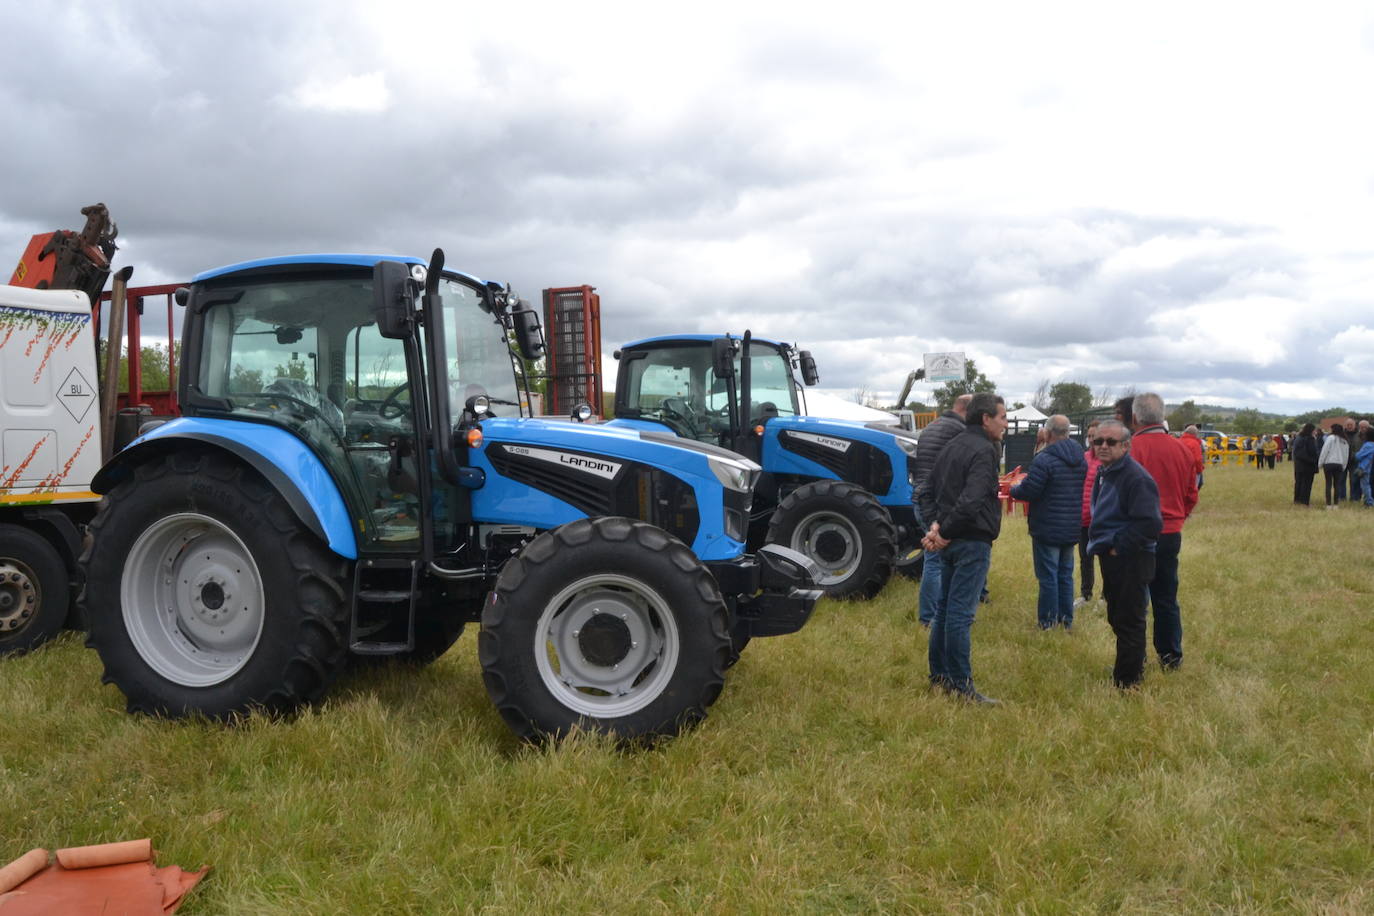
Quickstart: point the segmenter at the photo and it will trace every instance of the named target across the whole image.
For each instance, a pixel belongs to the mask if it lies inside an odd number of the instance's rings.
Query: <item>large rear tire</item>
[[[788,495],[774,512],[769,524],[767,540],[797,550],[811,558],[822,570],[817,586],[834,598],[871,598],[881,590],[891,575],[898,532],[889,514],[873,495],[862,487],[842,481],[818,480],[799,487]]]
[[[0,656],[23,653],[33,649],[56,636],[62,628],[70,606],[70,588],[66,568],[61,556],[49,542],[34,532],[16,525],[0,524]]]
[[[92,539],[83,560],[87,575],[82,599],[90,626],[89,646],[97,650],[105,666],[104,681],[122,689],[130,711],[179,717],[199,713],[219,720],[255,710],[283,713],[322,696],[346,661],[346,562],[328,550],[300,521],[277,492],[255,472],[221,455],[191,452],[146,464],[108,493],[92,525]]]
[[[488,693],[509,727],[523,739],[557,738],[577,728],[635,741],[670,736],[704,718],[721,691],[730,651],[729,615],[713,577],[685,544],[655,526],[631,519],[610,517],[578,520],[539,536],[503,568],[483,615],[478,649]]]

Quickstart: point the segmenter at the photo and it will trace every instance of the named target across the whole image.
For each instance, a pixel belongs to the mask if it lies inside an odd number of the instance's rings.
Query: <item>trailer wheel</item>
[[[344,666],[347,612],[345,564],[306,529],[273,487],[247,468],[218,455],[191,452],[146,464],[108,494],[92,524],[92,539],[83,560],[88,575],[82,598],[90,626],[89,646],[97,650],[105,666],[104,679],[124,691],[129,711],[180,717],[196,713],[220,720],[256,709],[282,713],[321,696]]]
[[[610,517],[579,520],[540,535],[504,567],[483,613],[478,650],[488,694],[511,729],[524,739],[559,737],[575,729],[606,733],[628,741],[670,736],[704,718],[723,687],[730,646],[729,615],[713,577],[683,543],[657,527],[631,519]]]
[[[70,600],[67,570],[62,558],[49,542],[34,532],[16,525],[0,524],[0,656],[26,652],[55,637],[60,631],[67,616]]]
[[[891,575],[896,543],[896,529],[889,514],[871,493],[855,484],[830,480],[818,480],[797,488],[782,501],[770,519],[767,540],[803,552],[821,567],[822,576],[817,584],[829,597],[870,599],[881,590]]]

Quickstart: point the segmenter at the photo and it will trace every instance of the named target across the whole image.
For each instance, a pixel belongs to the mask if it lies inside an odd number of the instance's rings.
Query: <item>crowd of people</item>
[[[1153,646],[1163,671],[1177,670],[1183,662],[1183,629],[1177,594],[1183,526],[1198,502],[1205,457],[1199,440],[1173,437],[1164,424],[1164,400],[1152,392],[1118,400],[1112,417],[1089,425],[1086,451],[1071,438],[1069,418],[1057,414],[1045,424],[1042,442],[1024,478],[1009,493],[1028,504],[1033,563],[1038,585],[1037,622],[1043,629],[1072,628],[1076,609],[1091,601],[1098,567],[1107,618],[1117,640],[1112,682],[1121,689],[1135,688],[1144,677],[1150,613],[1153,617]],[[918,521],[924,528],[925,570],[920,593],[920,622],[929,628],[929,678],[933,687],[982,705],[997,703],[975,687],[970,656],[971,630],[990,566],[992,545],[1000,533],[1002,506],[999,488],[1000,446],[1007,427],[1005,402],[993,393],[963,395],[955,405],[923,430],[916,462],[914,488]],[[1074,588],[1075,555],[1081,568],[1079,594]]]
[[[1343,502],[1357,502],[1367,508],[1374,507],[1374,497],[1371,493],[1371,465],[1374,461],[1374,430],[1368,420],[1333,423],[1325,431],[1311,423],[1304,425],[1291,442],[1291,453],[1294,470],[1294,504],[1310,505],[1312,487],[1318,471],[1323,475],[1326,509],[1335,509]]]

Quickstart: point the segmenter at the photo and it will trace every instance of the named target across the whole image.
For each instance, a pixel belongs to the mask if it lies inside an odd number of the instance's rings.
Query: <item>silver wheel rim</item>
[[[177,684],[190,687],[208,687],[229,679],[248,662],[261,637],[265,604],[261,577],[254,559],[242,540],[222,522],[194,512],[166,516],[144,530],[130,550],[124,568],[120,595],[124,624],[136,651],[156,673]]]
[[[790,547],[807,555],[819,566],[822,574],[816,584],[822,587],[829,587],[845,581],[854,573],[862,554],[860,533],[853,523],[843,516],[832,512],[823,511],[813,513],[803,518],[793,531]],[[840,543],[842,551],[828,559],[821,555],[822,538],[830,544]]]
[[[7,636],[26,626],[31,620],[41,605],[41,591],[38,579],[29,566],[13,558],[0,558],[0,636]]]
[[[579,714],[600,718],[623,717],[645,708],[662,694],[678,664],[680,637],[676,620],[666,601],[657,592],[633,578],[613,573],[584,577],[565,587],[547,604],[537,623],[533,647],[539,673],[546,688],[566,707]]]

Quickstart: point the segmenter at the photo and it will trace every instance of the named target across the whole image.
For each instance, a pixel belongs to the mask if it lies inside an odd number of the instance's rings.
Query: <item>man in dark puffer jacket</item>
[[[1037,615],[1039,628],[1048,629],[1058,625],[1071,629],[1073,620],[1074,582],[1074,557],[1081,530],[1082,496],[1087,464],[1082,451],[1069,437],[1070,423],[1065,415],[1055,415],[1045,424],[1050,443],[1034,457],[1026,477],[1009,491],[1012,498],[1029,502],[1029,525],[1035,574],[1039,584]]]
[[[951,410],[945,412],[921,431],[918,441],[914,472],[913,494],[918,520],[925,531],[935,517],[935,499],[927,485],[932,469],[945,446],[964,429],[967,410],[972,394],[964,394],[956,398]],[[940,603],[941,587],[940,570],[934,551],[926,550],[919,596],[919,619],[922,626],[929,627],[934,619],[936,610]]]
[[[996,703],[974,687],[970,658],[970,631],[989,568],[992,543],[1000,533],[1001,505],[998,496],[999,445],[1007,427],[1004,399],[991,393],[977,393],[970,401],[965,429],[944,447],[927,483],[935,497],[934,515],[922,545],[935,552],[941,575],[941,601],[931,628],[928,650],[931,684],[979,704]]]

